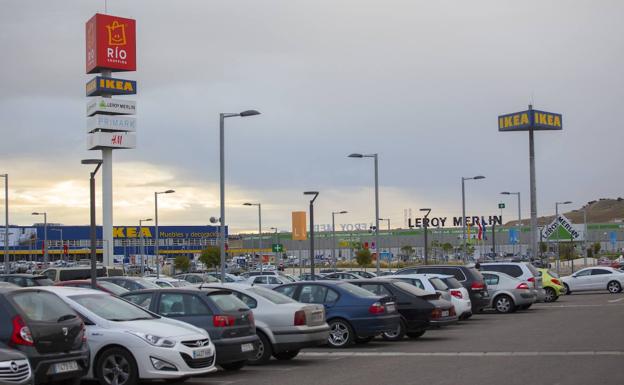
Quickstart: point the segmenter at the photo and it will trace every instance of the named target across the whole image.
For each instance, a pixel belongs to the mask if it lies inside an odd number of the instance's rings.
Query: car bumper
[[[428,329],[430,326],[430,320],[428,319],[424,320],[420,319],[409,320],[403,319],[406,321],[407,331],[408,332],[416,332]]]
[[[536,294],[534,293],[522,293],[514,295],[515,306],[519,306],[530,305],[536,302]]]
[[[430,322],[430,327],[438,327],[452,325],[457,323],[458,321],[458,316],[449,316],[447,317],[443,317],[436,319],[432,319]]]
[[[351,319],[350,322],[354,329],[355,334],[359,337],[371,337],[376,336],[386,331],[392,331],[396,330],[400,322],[400,317],[398,313],[396,314],[372,317],[361,318],[355,319]]]
[[[546,294],[545,295],[545,290],[542,288],[537,288],[539,289],[535,289],[534,292],[536,296],[536,301],[539,302],[544,302]]]
[[[86,343],[81,350],[68,353],[38,354],[34,348],[29,352],[23,352],[28,356],[30,363],[34,379],[34,384],[42,384],[70,379],[83,377],[89,371],[90,357],[90,352]],[[68,362],[77,361],[79,369],[75,371],[63,373],[54,373],[53,369],[54,364]]]
[[[472,313],[476,313],[485,308],[489,306],[491,299],[489,293],[485,292],[478,292],[470,291],[470,296],[469,296],[471,303]],[[470,290],[472,289],[467,289]]]
[[[457,300],[453,300],[452,302],[455,307],[456,314],[460,317],[464,315],[471,314],[472,312],[472,304],[470,300],[458,299]]]
[[[273,348],[275,352],[299,350],[304,348],[315,347],[321,345],[326,344],[329,336],[329,326],[325,323],[324,325],[294,329],[286,329],[277,331],[273,331],[275,342]]]
[[[218,370],[215,366],[216,352],[215,347],[211,341],[210,344],[201,349],[212,349],[212,355],[209,355],[202,359],[193,359],[193,351],[198,349],[192,349],[179,344],[175,348],[146,347],[136,348],[132,350],[133,355],[137,361],[139,368],[139,377],[142,379],[171,379],[204,375]],[[176,370],[159,370],[154,367],[151,358],[159,359],[175,366]]]
[[[216,364],[224,364],[233,362],[244,361],[254,358],[258,349],[259,341],[258,335],[254,334],[248,336],[215,340],[213,340],[217,355]],[[243,352],[242,346],[246,344],[253,344],[253,350]]]

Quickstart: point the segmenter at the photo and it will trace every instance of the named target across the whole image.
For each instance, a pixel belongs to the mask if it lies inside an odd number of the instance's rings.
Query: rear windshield
[[[467,269],[471,274],[472,275],[474,280],[479,281],[483,281],[484,279],[482,275],[479,270],[476,269],[471,267],[472,268],[467,268]]]
[[[98,285],[114,294],[119,296],[125,293],[130,291],[126,289],[113,283],[106,281],[98,281]]]
[[[462,288],[462,285],[461,284],[456,278],[452,277],[447,277],[449,278],[444,278],[442,279],[446,284],[449,288],[453,289],[457,289]]]
[[[538,270],[533,265],[529,263],[525,263],[525,264],[529,269],[534,277],[540,276],[540,274]]]
[[[275,304],[280,304],[293,303],[297,301],[295,301],[289,297],[288,297],[273,290],[271,290],[257,286],[255,286],[246,290],[256,294],[266,299]]]
[[[221,292],[209,295],[209,297],[216,305],[221,311],[226,312],[234,312],[238,311],[249,310],[248,306],[243,302],[235,296],[231,294],[225,294]]]
[[[353,295],[360,297],[376,297],[379,296],[375,294],[358,286],[348,283],[340,283],[340,288],[348,292]]]
[[[404,291],[417,296],[419,297],[423,297],[428,295],[430,294],[421,289],[415,286],[405,282],[401,281],[397,281],[392,284]]]
[[[118,322],[153,319],[157,317],[137,306],[133,305],[128,302],[113,296],[106,294],[86,294],[70,296],[70,299],[74,301],[100,317],[110,321]]]
[[[429,280],[436,290],[446,291],[449,287],[439,278],[430,278]]]
[[[61,299],[57,296],[51,293],[46,292],[29,291],[25,292],[17,292],[12,296],[13,300],[19,309],[29,320],[51,322],[59,322],[64,316],[71,315],[75,316],[75,312]]]

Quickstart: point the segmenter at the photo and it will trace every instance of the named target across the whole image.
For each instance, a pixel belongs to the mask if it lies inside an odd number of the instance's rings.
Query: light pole
[[[274,227],[269,227],[271,228],[269,229],[274,231],[275,241],[274,241],[276,245],[279,244],[278,232],[278,228]],[[274,259],[274,263],[277,263],[278,259],[277,254],[278,253],[277,251],[273,251]],[[262,263],[261,265],[261,272],[262,270]]]
[[[220,113],[220,129],[219,133],[220,143],[220,239],[221,279],[222,283],[225,283],[225,241],[226,243],[225,234],[225,185],[224,160],[225,156],[224,151],[224,123],[226,118],[235,117],[245,117],[259,115],[260,112],[253,110],[247,110],[239,113]]]
[[[261,268],[261,272],[263,271],[262,258],[262,231],[261,210],[261,203],[253,203],[247,202],[242,204],[245,206],[258,206],[258,248],[260,256]],[[253,244],[252,247],[253,249]]]
[[[560,270],[560,260],[559,239],[559,223],[558,206],[561,205],[565,205],[570,204],[573,202],[571,201],[566,201],[562,202],[556,202],[555,205],[556,211],[555,215],[556,227],[556,238],[557,260],[557,274],[559,274]]]
[[[155,240],[154,249],[156,258],[157,278],[159,278],[160,272],[159,248],[159,230],[158,207],[158,194],[167,194],[174,193],[176,190],[165,190],[167,191],[157,192],[154,193],[155,211]]]
[[[33,212],[32,215],[43,215],[44,217],[44,242],[43,246],[44,252],[43,258],[44,256],[44,265],[48,266],[47,265],[49,261],[48,255],[47,240],[47,213],[45,212]]]
[[[306,191],[303,195],[313,195],[314,197],[310,200],[309,204],[310,220],[309,218],[310,226],[310,256],[311,276],[312,280],[315,280],[315,270],[314,239],[314,205],[313,207],[314,202],[319,195],[319,191]]]
[[[50,231],[59,232],[60,234],[60,238],[61,244],[60,248],[61,252],[61,256],[63,256],[64,252],[63,236],[63,232],[62,228],[60,229],[50,229]],[[64,260],[64,258],[59,258],[62,259]]]
[[[4,246],[4,263],[5,271],[4,269],[5,274],[10,274],[9,251],[8,241],[9,225],[9,211],[8,206],[9,208],[8,193],[8,173],[6,174],[1,174],[0,177],[5,178],[5,223]]]
[[[391,232],[390,234],[391,228],[391,223],[390,225],[391,219],[389,218],[379,218],[379,221],[387,221],[388,239],[391,239]],[[388,267],[388,271],[392,270],[391,269],[391,266],[392,258],[390,257],[391,247],[388,247],[389,256]]]
[[[378,176],[378,153],[370,154],[366,154],[352,153],[347,157],[354,158],[374,158],[374,171],[375,193],[375,241],[377,253],[376,266],[376,274],[380,276],[380,251],[381,249],[379,239],[379,199]]]
[[[97,265],[96,248],[97,244],[96,225],[95,179],[96,174],[102,164],[102,159],[85,159],[80,162],[86,165],[95,164],[96,168],[90,174],[90,234],[91,268],[91,285],[93,289],[97,289],[96,277],[97,279]]]
[[[144,238],[142,230],[142,223],[152,221],[151,217],[146,219],[140,219],[139,222],[140,243],[141,249],[141,276],[144,276],[145,270],[145,249]]]
[[[332,240],[333,244],[332,249],[334,264],[334,269],[336,269],[337,261],[337,257],[339,252],[339,248],[336,242],[335,225],[335,214],[339,214],[337,215],[349,213],[347,211],[343,210],[339,211],[336,211],[332,212]]]
[[[428,225],[429,223],[428,216],[430,213],[431,209],[429,208],[421,208],[420,211],[422,212],[426,212],[426,213],[423,219],[424,237],[424,264],[427,265],[428,263]]]
[[[502,195],[517,195],[518,203],[518,221],[517,225],[518,229],[518,255],[522,254],[521,253],[520,238],[521,216],[521,196],[520,192],[512,192],[504,191],[506,192],[501,192]],[[536,255],[535,251],[533,255]]]
[[[463,258],[465,263],[467,260],[467,250],[466,229],[466,212],[465,207],[466,209],[465,198],[465,180],[476,180],[485,179],[485,176],[479,175],[472,177],[461,177],[462,185],[462,222],[463,254]]]

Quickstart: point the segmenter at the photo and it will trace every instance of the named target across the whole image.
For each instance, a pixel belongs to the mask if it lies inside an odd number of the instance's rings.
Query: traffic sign
[[[498,206],[499,209],[504,209],[505,207],[505,203],[499,203]]]
[[[285,251],[284,250],[284,248],[282,244],[272,244],[272,251],[276,253]]]

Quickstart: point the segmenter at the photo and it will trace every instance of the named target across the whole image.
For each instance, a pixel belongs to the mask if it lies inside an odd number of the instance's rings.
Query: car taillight
[[[527,290],[529,289],[529,285],[528,287],[527,283],[523,282],[519,284],[518,284],[516,288],[517,289],[522,289]]]
[[[301,310],[297,311],[296,310],[294,317],[294,325],[297,326],[302,326],[306,325],[306,318],[305,311]]]
[[[533,284],[534,287],[536,287],[536,281],[534,277],[529,277],[527,281]]]
[[[381,303],[377,302],[375,303],[373,303],[369,308],[369,313],[374,314],[381,314],[385,312],[385,308]]]
[[[554,284],[561,286],[561,282],[557,279],[556,278],[552,278],[551,281]]]
[[[224,327],[233,326],[235,322],[235,317],[233,316],[216,315],[214,316],[213,317],[213,323],[214,327]]]
[[[432,310],[431,317],[432,319],[436,319],[441,317],[442,313],[441,309],[440,308],[436,308]]]
[[[471,285],[471,289],[476,291],[477,290],[484,290],[485,288],[485,283],[482,281],[473,281]]]
[[[461,292],[462,291],[457,290],[451,290],[450,293],[453,297],[455,297],[462,300],[463,296]]]
[[[20,315],[13,317],[12,321],[13,327],[11,336],[10,341],[12,345],[18,345],[33,346],[34,343],[30,329],[25,324]]]

